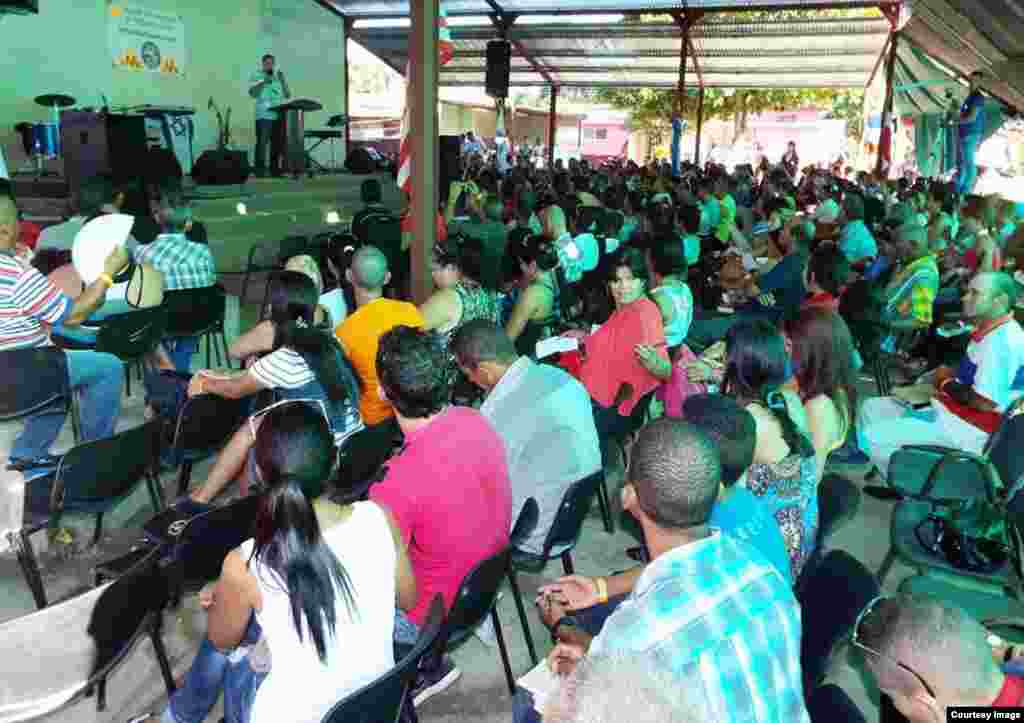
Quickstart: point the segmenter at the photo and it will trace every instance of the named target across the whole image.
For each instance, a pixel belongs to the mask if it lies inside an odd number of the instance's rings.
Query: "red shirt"
[[[18,243],[22,244],[34,250],[42,229],[39,225],[29,221],[19,220],[19,234]]]
[[[838,311],[840,299],[827,292],[823,292],[809,296],[802,302],[802,309],[813,308],[821,308],[833,311]]]
[[[507,545],[511,526],[511,489],[503,440],[478,411],[465,407],[451,407],[425,427],[407,436],[402,450],[388,462],[385,479],[371,488],[370,498],[391,511],[407,545],[418,592],[416,605],[407,616],[420,626],[424,623],[433,596],[440,591],[448,609],[462,580],[472,567]]]
[[[998,696],[992,704],[993,708],[1006,708],[1021,707],[1024,703],[1024,678],[1006,674],[1003,686]]]

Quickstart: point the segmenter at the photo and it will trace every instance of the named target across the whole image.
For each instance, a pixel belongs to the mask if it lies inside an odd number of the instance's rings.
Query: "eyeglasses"
[[[326,406],[322,400],[309,398],[307,399],[287,399],[271,404],[256,412],[249,417],[248,421],[252,442],[255,443],[258,426],[264,416],[273,410],[287,405],[303,403],[318,407],[330,429],[330,420],[327,411]]]
[[[884,596],[878,596],[869,602],[859,614],[854,625],[851,642],[855,648],[888,662],[904,670],[914,676],[924,689],[932,698],[936,698],[935,692],[920,674],[905,664],[871,647],[864,644],[860,638],[860,631],[862,624],[874,611],[880,602],[891,598]]]

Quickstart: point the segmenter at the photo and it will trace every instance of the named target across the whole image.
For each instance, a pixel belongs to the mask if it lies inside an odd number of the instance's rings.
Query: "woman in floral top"
[[[726,367],[722,391],[738,400],[755,418],[757,432],[754,461],[748,471],[746,483],[749,490],[766,503],[780,528],[790,559],[793,581],[797,578],[816,547],[818,528],[818,472],[814,449],[807,435],[806,417],[799,397],[784,386],[792,373],[784,338],[774,326],[766,322],[742,322],[731,329],[726,340]]]

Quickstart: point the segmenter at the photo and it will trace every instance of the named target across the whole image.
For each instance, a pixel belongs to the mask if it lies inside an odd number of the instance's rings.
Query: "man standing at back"
[[[483,246],[484,256],[481,271],[481,281],[484,287],[491,290],[498,290],[501,285],[501,265],[505,250],[508,233],[502,218],[504,209],[498,196],[494,194],[487,194],[483,204],[483,220],[471,220],[458,226],[458,230],[471,238],[479,240]]]
[[[503,441],[482,414],[470,408],[452,406],[446,355],[434,335],[402,324],[385,333],[380,340],[376,363],[383,396],[392,403],[405,439],[404,447],[389,461],[385,478],[370,489],[371,500],[390,509],[408,549],[417,585],[417,604],[407,615],[396,613],[395,643],[412,645],[425,621],[434,595],[441,593],[449,610],[463,578],[475,565],[507,546],[511,522],[511,492]],[[460,674],[448,660],[434,670],[422,672],[411,694],[416,705],[449,686]]]
[[[534,532],[521,548],[539,555],[565,492],[571,484],[601,470],[602,459],[589,394],[577,380],[556,366],[536,363],[518,353],[503,329],[485,320],[475,320],[463,325],[453,336],[450,347],[460,368],[471,381],[488,393],[480,409],[504,441],[512,487],[512,517],[517,516],[526,500],[532,496],[539,505],[539,520]]]
[[[335,333],[360,379],[361,386],[360,411],[367,429],[363,434],[364,439],[373,440],[367,445],[379,451],[380,461],[386,458],[392,441],[398,431],[394,423],[394,414],[391,404],[381,398],[376,362],[379,343],[383,334],[398,325],[423,327],[423,320],[416,306],[410,303],[383,298],[383,290],[391,278],[385,255],[376,246],[363,246],[354,255],[350,267],[346,272],[346,278],[353,288],[357,309],[337,327]]]

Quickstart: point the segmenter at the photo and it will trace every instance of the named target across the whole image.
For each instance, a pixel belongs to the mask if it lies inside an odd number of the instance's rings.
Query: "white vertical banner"
[[[121,0],[107,0],[108,45],[113,66],[126,70],[181,76],[185,74],[187,54],[185,24],[182,16]]]

